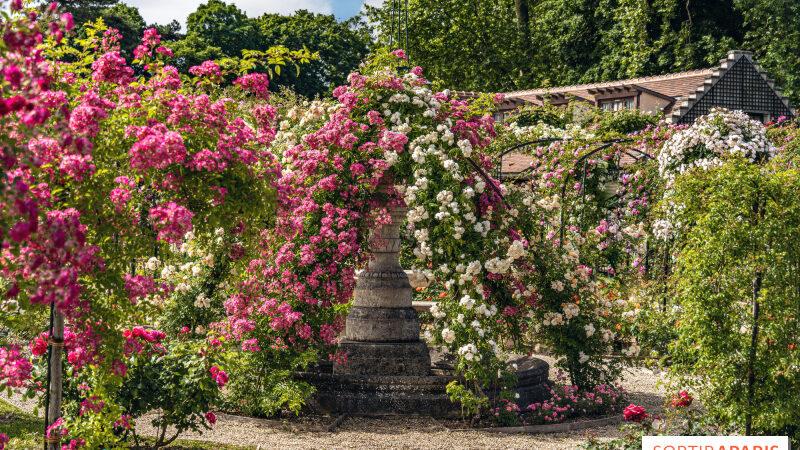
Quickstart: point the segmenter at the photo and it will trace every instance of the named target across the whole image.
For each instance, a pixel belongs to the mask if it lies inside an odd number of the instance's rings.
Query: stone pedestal
[[[427,376],[430,371],[430,357],[426,344],[420,340],[420,323],[416,312],[412,306],[413,291],[407,275],[399,263],[399,253],[401,246],[399,230],[407,213],[406,207],[390,207],[392,223],[374,231],[371,238],[373,255],[366,269],[359,275],[354,292],[353,305],[346,320],[345,337],[341,342],[341,350],[347,354],[347,363],[333,366],[334,375],[417,376]]]
[[[407,208],[391,207],[390,212],[393,223],[373,232],[371,249],[373,256],[366,269],[360,274],[355,287],[353,305],[346,320],[345,335],[340,344],[341,350],[348,355],[346,362],[341,365],[324,361],[315,370],[296,374],[299,379],[309,382],[317,388],[316,395],[308,401],[310,410],[321,413],[346,413],[354,415],[378,416],[389,414],[415,414],[439,417],[454,417],[460,414],[460,405],[451,402],[446,392],[446,384],[460,379],[454,373],[452,361],[455,357],[436,353],[434,365],[426,344],[420,340],[420,325],[417,313],[412,306],[413,291],[406,273],[399,264],[399,253],[401,246],[399,231],[407,212]],[[548,365],[543,361],[523,356],[518,363],[520,406],[525,407],[530,402],[543,400],[547,392]]]

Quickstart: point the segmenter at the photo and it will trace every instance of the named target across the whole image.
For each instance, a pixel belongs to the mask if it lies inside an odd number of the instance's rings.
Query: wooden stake
[[[63,372],[62,367],[62,354],[64,346],[64,315],[56,308],[54,308],[53,317],[53,327],[51,335],[48,338],[48,342],[51,347],[49,366],[50,364],[49,402],[47,414],[48,420],[47,427],[49,428],[57,419],[61,417]],[[47,442],[47,450],[60,450],[61,446],[59,442]]]

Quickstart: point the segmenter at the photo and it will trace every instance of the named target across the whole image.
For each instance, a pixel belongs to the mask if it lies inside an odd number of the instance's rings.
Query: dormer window
[[[627,98],[623,98],[611,99],[600,101],[600,106],[603,110],[610,111],[617,111],[625,109],[629,110],[634,109],[635,105],[635,97],[629,97]]]

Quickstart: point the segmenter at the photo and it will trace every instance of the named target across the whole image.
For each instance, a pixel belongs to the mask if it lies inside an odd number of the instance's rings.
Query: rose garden
[[[368,414],[415,413],[458,428],[524,430],[535,448],[537,426],[619,418],[624,430],[614,439],[584,438],[585,448],[639,448],[641,435],[747,434],[800,436],[800,181],[798,124],[781,118],[764,125],[737,111],[716,109],[689,125],[672,125],[653,115],[582,108],[524,107],[517,120],[498,123],[491,117],[503,96],[487,95],[468,101],[426,79],[425,68],[411,67],[403,50],[375,52],[327,98],[308,100],[268,88],[275,69],[302,71],[315,53],[279,47],[201,64],[181,75],[169,62],[172,55],[155,29],[146,30],[129,61],[120,54],[121,34],[100,21],[76,35],[72,17],[52,5],[36,9],[14,0],[3,13],[1,132],[0,384],[15,401],[35,406],[35,427],[14,425],[15,412],[0,413],[0,448],[155,448],[179,444],[182,433],[212,435],[220,415],[300,423]],[[664,405],[656,411],[638,405],[619,384],[630,367],[663,373]],[[498,155],[524,142],[533,161],[523,177],[499,177]]]

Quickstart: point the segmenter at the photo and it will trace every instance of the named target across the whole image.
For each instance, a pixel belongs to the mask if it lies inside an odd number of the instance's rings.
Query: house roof
[[[713,68],[704,69],[637,78],[594,83],[540,88],[508,92],[506,96],[523,98],[550,93],[566,93],[579,90],[586,92],[590,89],[616,87],[631,85],[638,85],[673,97],[685,92],[689,89],[692,93],[702,81],[713,73]]]
[[[580,99],[592,99],[598,90],[607,90],[617,88],[638,88],[642,91],[664,97],[668,97],[672,99],[665,109],[665,114],[669,114],[674,104],[689,96],[715,72],[713,68],[704,69],[652,76],[604,82],[523,90],[506,93],[506,97],[519,99],[541,105],[543,96],[558,94],[572,95]]]
[[[665,99],[664,115],[674,124],[693,120],[694,116],[702,114],[711,106],[727,106],[726,102],[735,104],[734,109],[746,104],[751,109],[792,116],[796,114],[782,92],[753,59],[751,51],[731,50],[717,67],[669,74],[603,82],[523,90],[506,93],[506,99],[513,99],[540,104],[549,96],[553,104],[566,102],[569,95],[581,100],[609,98],[632,95],[639,91]],[[503,156],[501,173],[510,175],[520,172],[529,167],[532,158],[520,152],[514,152]],[[715,96],[713,92],[718,83],[725,92]],[[622,157],[622,165],[631,164],[633,158]]]

